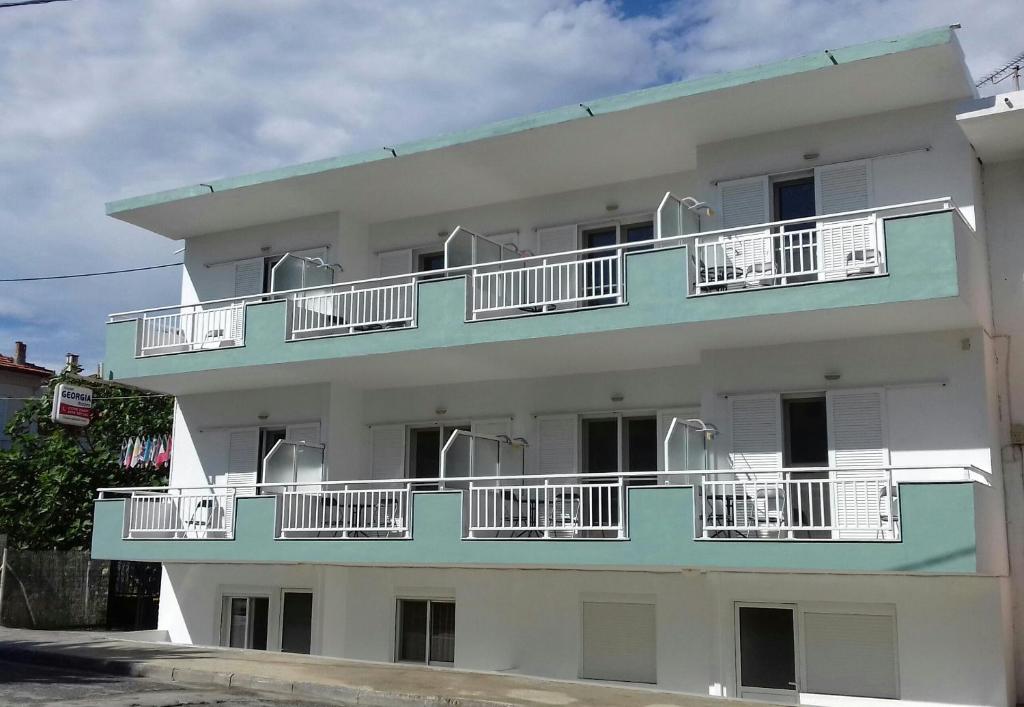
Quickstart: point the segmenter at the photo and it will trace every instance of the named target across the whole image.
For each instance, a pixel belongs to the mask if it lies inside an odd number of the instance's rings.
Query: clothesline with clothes
[[[172,451],[172,440],[170,435],[142,435],[127,439],[122,446],[120,464],[125,468],[157,468],[169,464]]]

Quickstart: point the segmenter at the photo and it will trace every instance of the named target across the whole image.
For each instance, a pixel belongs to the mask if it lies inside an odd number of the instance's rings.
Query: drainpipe
[[[2,554],[0,554],[0,626],[3,626],[3,603],[6,580],[7,566],[7,551],[6,536],[0,536],[0,544],[2,544]]]

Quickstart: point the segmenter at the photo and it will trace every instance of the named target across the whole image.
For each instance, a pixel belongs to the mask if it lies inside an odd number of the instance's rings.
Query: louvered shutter
[[[871,206],[871,181],[870,162],[866,160],[853,161],[828,165],[815,168],[815,182],[817,213],[821,215],[833,214],[866,209]]]
[[[256,494],[256,486],[260,462],[259,458],[259,428],[232,429],[228,434],[228,465],[225,479],[226,485],[233,488],[235,497],[252,496]],[[229,500],[225,508],[226,527],[230,532],[233,528],[234,504]]]
[[[894,615],[876,615],[805,612],[803,617],[805,668],[805,691],[811,693],[876,698],[899,698],[896,645],[896,621]]]
[[[829,391],[826,396],[828,416],[830,465],[834,467],[860,467],[858,471],[833,471],[831,475],[837,483],[832,485],[832,523],[839,529],[832,532],[835,538],[875,538],[878,530],[870,529],[879,525],[879,490],[889,459],[886,437],[886,422],[884,412],[884,390],[880,388]],[[859,484],[843,479],[872,478],[880,480],[873,484]]]
[[[387,277],[411,273],[413,269],[412,262],[412,249],[400,249],[396,250],[378,253],[379,271],[380,277]]]
[[[577,473],[578,469],[577,463],[578,451],[578,419],[576,415],[538,416],[537,421],[539,456],[539,472],[545,474]]]
[[[310,445],[321,445],[320,422],[311,422],[286,426],[286,441],[296,443],[302,443]]]
[[[846,220],[823,222],[819,230],[821,267],[825,279],[846,278],[848,266],[847,259],[852,257],[851,263],[858,263],[861,269],[879,261],[880,255],[874,232],[876,225],[873,218],[858,217]],[[872,205],[871,163],[868,159],[815,167],[815,195],[818,215],[826,215],[866,209]]]
[[[234,275],[234,297],[240,297],[261,294],[263,290],[264,266],[264,259],[260,257],[235,262]]]
[[[657,682],[656,609],[654,604],[598,602],[584,602],[582,614],[582,646],[581,677],[596,679],[643,683],[653,683]]]
[[[782,467],[781,403],[779,394],[760,394],[730,396],[732,447],[731,459],[733,468],[740,471],[776,470]]]
[[[406,431],[404,425],[388,425],[372,427],[372,475],[374,479],[399,479],[405,477],[405,445]]]
[[[519,284],[519,288],[528,292],[528,303],[558,300],[574,300],[580,296],[580,283],[574,266],[565,265],[559,268],[549,268],[544,270],[542,276],[538,277],[535,271],[524,271],[533,275],[524,275],[525,281]],[[578,246],[578,229],[576,224],[537,229],[538,254],[553,256],[546,259],[547,264],[568,263],[578,259],[576,255],[556,255],[576,250]],[[540,265],[535,260],[531,265]]]
[[[769,183],[767,175],[750,178],[720,182],[719,187],[722,228],[732,228],[770,222],[769,211]]]

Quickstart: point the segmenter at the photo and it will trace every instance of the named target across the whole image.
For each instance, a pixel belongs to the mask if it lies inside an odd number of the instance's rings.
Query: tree
[[[122,444],[132,436],[171,434],[174,398],[98,379],[83,378],[76,373],[65,371],[51,379],[41,399],[28,401],[10,420],[7,431],[11,439],[11,449],[0,452],[0,534],[6,534],[11,547],[30,549],[61,549],[89,547],[96,489],[101,487],[166,485],[167,470],[150,468],[125,468],[120,462]],[[88,427],[73,427],[51,422],[50,413],[55,387],[63,382],[90,387],[93,391],[93,417]]]

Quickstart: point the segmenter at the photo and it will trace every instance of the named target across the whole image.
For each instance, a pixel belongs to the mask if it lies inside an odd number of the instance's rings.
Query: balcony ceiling
[[[990,163],[1024,158],[1024,90],[973,100],[963,107],[957,117],[958,123],[983,162]]]
[[[947,28],[904,37],[845,48],[730,73],[665,85],[591,102],[592,117],[577,105],[506,121],[462,133],[396,146],[397,159],[383,149],[207,183],[110,203],[106,212],[116,218],[174,239],[337,211],[366,224],[592,187],[695,169],[697,145],[974,95],[955,33]]]

